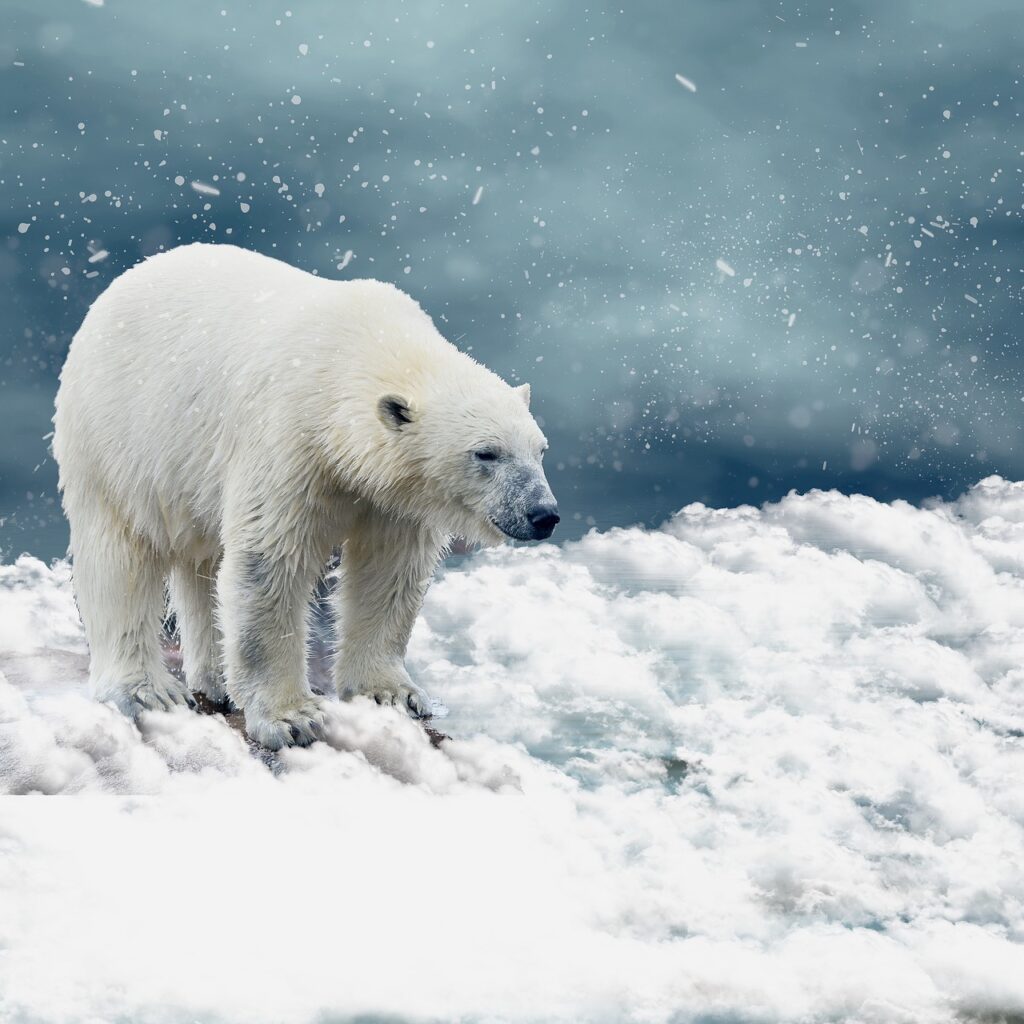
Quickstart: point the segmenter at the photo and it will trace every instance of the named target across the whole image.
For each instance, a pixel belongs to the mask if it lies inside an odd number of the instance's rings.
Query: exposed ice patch
[[[450,711],[441,740],[398,712],[361,701],[333,708],[327,742],[264,762],[223,719],[184,713],[148,715],[138,727],[84,697],[85,653],[65,567],[23,558],[0,573],[0,791],[75,794],[64,800],[5,797],[0,808],[0,1020],[203,1019],[297,1022],[354,1017],[507,1021],[938,1021],[1012,1018],[1024,1009],[1024,487],[990,476],[958,500],[920,507],[828,492],[794,495],[760,508],[685,508],[660,530],[616,529],[567,544],[489,550],[444,573],[431,590],[410,649],[411,671]]]

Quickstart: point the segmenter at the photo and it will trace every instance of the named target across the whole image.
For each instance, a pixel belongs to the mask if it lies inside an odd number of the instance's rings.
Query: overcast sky
[[[497,0],[462,3],[240,3],[6,0],[0,63],[0,552],[58,556],[67,544],[46,443],[57,371],[89,303],[119,272],[159,249],[198,239],[255,247],[323,275],[382,277],[410,291],[449,337],[513,382],[528,380],[552,445],[548,463],[570,537],[590,526],[658,521],[693,499],[725,506],[816,486],[866,491],[883,498],[952,494],[989,473],[1024,477],[1024,390],[1019,361],[1024,147],[1019,97],[1024,18],[1018,0],[806,3],[706,0],[602,6]]]

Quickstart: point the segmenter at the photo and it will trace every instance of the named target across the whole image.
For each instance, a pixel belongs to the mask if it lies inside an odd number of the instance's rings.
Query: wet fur
[[[188,702],[188,690],[162,667],[158,640],[166,582],[180,626],[187,683],[214,701],[228,696],[244,711],[248,733],[269,747],[310,742],[317,736],[323,712],[305,677],[306,614],[317,578],[333,549],[343,544],[343,569],[336,600],[341,638],[334,674],[340,695],[367,693],[427,714],[430,701],[404,670],[405,647],[434,568],[453,534],[490,544],[521,527],[530,500],[550,495],[540,462],[544,439],[528,410],[528,388],[514,389],[446,341],[415,302],[395,288],[375,281],[331,282],[234,246],[192,245],[159,255],[122,274],[94,304],[71,346],[58,393],[53,444],[71,535],[75,590],[90,644],[92,692],[131,713]],[[501,462],[485,469],[472,456],[479,445],[499,446]]]

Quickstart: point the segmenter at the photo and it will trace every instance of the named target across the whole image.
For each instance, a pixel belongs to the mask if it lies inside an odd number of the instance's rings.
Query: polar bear
[[[421,716],[429,714],[429,699],[403,666],[407,642],[433,571],[453,534],[484,544],[549,538],[560,517],[541,463],[547,440],[529,412],[530,386],[512,387],[444,339],[418,304],[394,286],[371,280],[322,279],[268,257],[227,245],[193,244],[155,256],[124,273],[95,301],[70,347],[56,401],[53,444],[71,537],[74,588],[89,643],[91,692],[128,713],[194,704],[190,689],[243,709],[248,735],[270,749],[311,743],[323,728],[323,706],[306,679],[306,618],[311,595],[331,551],[342,545],[342,579],[335,598],[340,640],[334,671],[338,695],[368,694]],[[166,588],[179,626],[187,688],[166,670],[160,653]]]

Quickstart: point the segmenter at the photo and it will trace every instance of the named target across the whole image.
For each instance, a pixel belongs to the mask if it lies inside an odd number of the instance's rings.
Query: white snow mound
[[[1024,484],[988,477],[957,501],[922,508],[830,492],[794,495],[760,509],[687,507],[660,530],[618,529],[568,544],[488,551],[445,573],[432,589],[409,651],[412,673],[452,711],[438,726],[453,737],[434,748],[420,724],[363,700],[333,708],[329,742],[264,762],[221,717],[151,713],[138,727],[84,696],[86,655],[66,566],[24,558],[0,568],[0,794],[0,874],[0,1021],[305,1022],[357,1019],[607,1022],[992,1021],[1024,1015]]]

